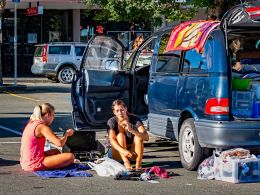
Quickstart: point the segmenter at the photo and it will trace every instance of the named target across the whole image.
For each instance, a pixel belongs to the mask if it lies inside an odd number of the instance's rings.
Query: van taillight
[[[229,112],[229,99],[227,98],[210,98],[212,99],[208,99],[206,103],[205,109],[205,113],[208,114],[212,115],[217,114],[228,114]]]
[[[47,63],[47,45],[45,45],[44,48],[42,56],[42,62]]]

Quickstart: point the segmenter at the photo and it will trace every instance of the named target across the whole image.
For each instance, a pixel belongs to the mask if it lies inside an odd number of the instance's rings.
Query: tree
[[[216,15],[219,19],[225,11],[235,4],[241,2],[237,0],[191,0],[184,3],[179,3],[174,0],[134,0],[136,1],[128,0],[84,0],[85,3],[89,11],[96,8],[94,20],[101,21],[105,23],[109,21],[125,21],[130,22],[148,20],[155,26],[160,25],[162,21],[162,15],[167,21],[184,20],[189,20],[195,15],[199,8],[203,7],[206,8],[207,12]]]
[[[148,20],[154,25],[159,25],[162,21],[162,15],[164,15],[167,21],[177,20],[181,19],[182,20],[186,20],[192,18],[195,12],[196,7],[189,7],[190,3],[176,3],[175,0],[134,0],[136,1],[128,0],[85,0],[85,3],[88,9],[89,10],[93,10],[93,7],[97,7],[95,15],[94,20],[99,21],[105,22],[112,21],[125,21],[130,22]],[[189,9],[189,11],[186,10]]]
[[[2,76],[2,66],[1,55],[1,51],[2,37],[2,29],[0,29],[0,87],[3,83]],[[2,14],[4,10],[4,8],[6,4],[6,0],[0,0],[0,19],[2,19]]]

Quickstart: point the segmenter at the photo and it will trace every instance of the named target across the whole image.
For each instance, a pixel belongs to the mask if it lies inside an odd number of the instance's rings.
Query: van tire
[[[179,139],[179,150],[182,166],[186,169],[191,171],[191,170],[196,170],[200,163],[203,159],[203,149],[199,144],[194,123],[194,119],[190,118],[187,118],[183,123],[180,130]]]
[[[73,67],[69,66],[65,66],[61,68],[58,73],[58,79],[61,83],[65,84],[69,84],[72,83],[75,73],[75,69]]]

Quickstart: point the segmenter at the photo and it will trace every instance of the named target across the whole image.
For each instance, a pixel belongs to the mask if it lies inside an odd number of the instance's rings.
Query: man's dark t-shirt
[[[132,128],[136,131],[138,131],[138,128],[142,125],[143,125],[142,121],[137,117],[133,115],[128,115],[129,121],[129,122],[132,126]],[[114,130],[116,135],[119,133],[118,127],[118,123],[115,116],[111,118],[110,118],[107,123],[107,131],[109,132],[110,129],[113,129]],[[133,139],[134,135],[127,131],[125,132],[126,138],[126,144],[131,144],[133,143]]]

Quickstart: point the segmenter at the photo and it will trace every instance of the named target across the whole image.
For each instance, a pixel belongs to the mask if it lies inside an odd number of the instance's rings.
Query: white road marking
[[[0,126],[0,129],[2,129],[16,134],[21,136],[22,134],[22,133],[16,130],[11,129],[3,126]]]
[[[0,142],[0,144],[20,144],[22,142]]]

